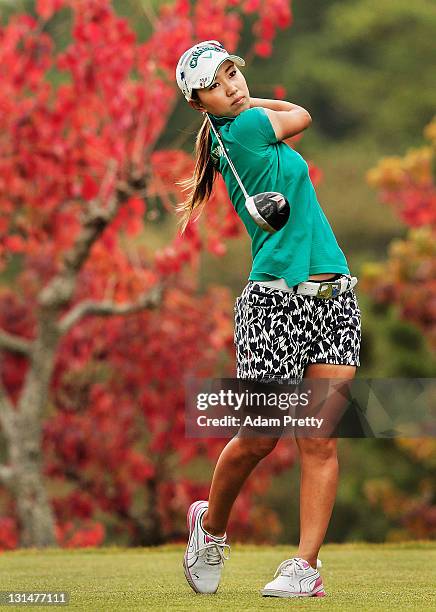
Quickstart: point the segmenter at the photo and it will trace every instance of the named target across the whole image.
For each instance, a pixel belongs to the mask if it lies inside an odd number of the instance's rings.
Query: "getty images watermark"
[[[222,389],[217,393],[200,392],[196,395],[196,407],[198,411],[206,411],[219,406],[232,408],[235,414],[228,414],[220,417],[208,416],[208,414],[199,415],[196,420],[198,427],[218,427],[223,426],[250,427],[254,426],[271,427],[287,426],[314,427],[318,429],[322,426],[324,418],[315,418],[314,416],[294,417],[289,414],[284,414],[280,417],[264,416],[256,413],[256,409],[260,409],[264,406],[286,412],[291,408],[308,406],[311,390],[300,393],[294,392],[290,393],[282,392],[281,393],[253,391],[236,392],[231,389]],[[255,408],[250,413],[246,413],[241,417],[238,413],[248,408]]]
[[[235,379],[208,379],[186,376],[185,381],[185,395],[186,413],[185,430],[187,437],[277,436],[312,437],[379,437],[383,438],[402,437],[432,437],[436,435],[436,379],[365,378],[343,379],[304,379],[300,380],[282,379],[257,380]]]

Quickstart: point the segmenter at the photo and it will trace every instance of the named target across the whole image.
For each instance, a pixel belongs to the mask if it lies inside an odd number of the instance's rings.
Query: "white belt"
[[[299,283],[296,290],[288,286],[284,278],[280,278],[270,281],[251,281],[265,286],[287,291],[293,293],[314,296],[320,298],[328,299],[341,294],[351,289],[356,285],[358,281],[357,277],[343,276],[337,280],[314,282],[308,281]]]

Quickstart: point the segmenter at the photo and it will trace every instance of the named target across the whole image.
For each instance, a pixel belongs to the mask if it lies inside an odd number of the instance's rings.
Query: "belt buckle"
[[[341,284],[339,280],[335,282],[324,282],[320,284],[316,297],[325,299],[329,299],[338,295],[339,295],[341,288]]]

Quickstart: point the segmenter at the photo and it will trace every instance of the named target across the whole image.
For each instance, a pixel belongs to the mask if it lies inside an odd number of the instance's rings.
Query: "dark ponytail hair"
[[[204,120],[196,137],[195,150],[195,166],[193,176],[187,179],[176,181],[176,184],[182,186],[182,191],[189,191],[188,195],[184,201],[176,205],[175,209],[177,214],[181,217],[179,221],[180,229],[180,233],[183,234],[195,210],[199,209],[195,219],[199,217],[206,202],[211,194],[217,171],[210,158],[211,140],[208,117],[204,115]],[[192,99],[199,101],[197,90],[192,90]]]

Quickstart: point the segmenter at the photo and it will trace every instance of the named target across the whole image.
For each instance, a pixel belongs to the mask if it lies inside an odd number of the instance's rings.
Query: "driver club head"
[[[290,206],[288,200],[281,193],[275,192],[263,192],[250,197],[245,200],[245,205],[251,216],[258,226],[270,233],[275,233],[284,227],[289,218],[290,212]]]

